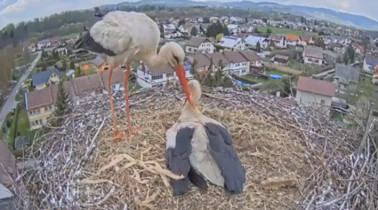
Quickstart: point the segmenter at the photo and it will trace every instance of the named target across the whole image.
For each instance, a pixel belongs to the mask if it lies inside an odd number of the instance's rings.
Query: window
[[[198,50],[196,49],[192,50],[195,52]]]
[[[165,76],[167,77],[170,78],[168,77],[173,77],[174,73],[169,73]]]
[[[246,73],[246,69],[244,69],[243,68],[242,73]]]
[[[156,76],[152,76],[152,80],[156,80],[164,78],[163,77],[163,75],[158,75]]]
[[[321,101],[321,105],[325,105],[325,100],[323,99],[321,99],[320,103]]]

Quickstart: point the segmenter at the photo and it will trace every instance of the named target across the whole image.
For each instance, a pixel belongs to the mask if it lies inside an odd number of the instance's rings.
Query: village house
[[[257,54],[256,52],[250,51],[240,51],[241,55],[245,58],[246,58],[249,63],[250,68],[250,72],[251,71],[261,72],[262,71],[264,66],[261,59]]]
[[[186,53],[195,53],[199,52],[206,53],[214,53],[216,50],[215,46],[206,38],[198,37],[192,37],[188,42],[186,45],[185,49]]]
[[[364,54],[365,50],[364,46],[363,46],[360,44],[356,42],[352,42],[352,46],[356,53],[362,55]]]
[[[30,125],[30,129],[33,130],[41,128],[45,124],[46,124],[49,118],[53,113],[55,109],[55,104],[57,96],[58,85],[55,84],[43,89],[39,89],[26,93],[25,102],[25,106],[28,112],[27,112]],[[70,85],[68,80],[64,85],[65,89],[68,94],[70,93]]]
[[[26,93],[25,100],[25,105],[27,112],[31,128],[31,130],[39,129],[48,122],[49,118],[51,117],[55,110],[55,105],[57,97],[58,87],[59,85],[55,84],[43,89],[36,90]],[[108,73],[110,73],[106,70],[91,75],[74,78],[69,81],[67,81],[63,84],[65,91],[71,99],[72,105],[76,105],[80,103],[80,96],[86,93],[100,89],[107,88],[108,80]],[[120,68],[113,69],[112,84],[114,90],[119,84],[123,83],[123,70]]]
[[[33,74],[32,77],[32,85],[38,90],[43,89],[49,85],[58,83],[62,77],[62,75],[60,71],[53,66],[49,67],[48,66],[47,70],[37,73]]]
[[[281,35],[273,34],[272,34],[266,39],[269,43],[269,45],[274,45],[275,47],[282,48],[286,48],[287,46],[287,42],[285,37]]]
[[[376,66],[375,69],[373,76],[373,77],[372,81],[374,85],[378,85],[378,66]]]
[[[299,35],[293,34],[286,34],[285,36],[287,43],[287,45],[296,46],[298,45],[299,41]]]
[[[302,56],[304,61],[304,63],[311,64],[322,65],[323,63],[323,49],[319,47],[305,45],[304,48]]]
[[[309,45],[313,45],[315,42],[312,35],[310,34],[303,34],[299,35],[299,43],[297,44],[304,46]]]
[[[218,43],[219,46],[224,48],[225,51],[238,51],[243,50],[247,47],[246,46],[244,39],[238,37],[230,36],[224,36]]]
[[[334,83],[326,81],[313,79],[309,77],[300,76],[298,80],[297,87],[296,100],[298,103],[302,103],[309,106],[313,106],[321,108],[325,114],[329,114],[329,109],[332,103],[332,99],[335,95],[336,86]]]
[[[374,72],[374,68],[378,65],[378,58],[370,55],[366,55],[365,59],[364,60],[363,66],[363,70],[367,72],[372,73]]]
[[[240,76],[248,74],[252,70],[256,71],[260,71],[263,67],[262,60],[258,57],[256,53],[252,51],[226,51],[221,53],[207,54],[196,54],[190,57],[191,62],[195,61],[196,70],[200,74],[205,74],[210,67],[212,61],[213,65],[211,69],[215,70],[219,70],[220,64],[224,66],[222,70],[230,74],[234,74]]]
[[[232,74],[234,74],[240,76],[248,74],[250,71],[250,64],[246,58],[239,52],[231,51],[227,51],[223,52],[224,57],[229,61],[229,64],[225,66],[227,67],[229,67],[225,70]]]
[[[188,58],[191,63],[195,62],[195,69],[197,73],[202,75],[205,74],[206,74],[206,72],[209,68],[211,64],[210,58],[204,54],[202,53],[198,53],[190,56],[188,56]]]
[[[137,78],[137,82],[142,88],[163,87],[169,82],[175,82],[179,79],[178,78],[172,67],[168,66],[168,65],[160,68],[154,69],[151,71],[146,65],[142,64],[137,68],[137,72],[136,76]],[[187,58],[184,62],[184,64],[186,72],[186,76],[187,78],[191,78],[193,77],[190,72],[191,67],[191,63],[190,63]]]
[[[284,66],[288,65],[289,60],[289,56],[281,55],[275,55],[272,59],[274,64],[280,65],[284,65]]]
[[[257,43],[261,43],[260,44],[261,49],[267,49],[268,45],[267,42],[264,42],[265,38],[263,37],[256,36],[252,35],[249,35],[244,39],[246,44],[246,48],[252,49],[256,49],[256,48]]]
[[[335,76],[334,78],[336,83],[339,90],[356,90],[358,85],[359,81],[360,74],[359,69],[353,67],[348,65],[340,64],[336,64],[335,71]]]
[[[16,195],[21,195],[21,192],[25,190],[25,187],[22,179],[17,180],[20,175],[15,156],[12,153],[8,146],[4,141],[0,139],[0,195],[0,206],[6,209],[6,205],[4,205],[3,199],[10,199]]]
[[[108,69],[109,67],[107,63],[103,58],[102,56],[98,55],[97,57],[90,61],[90,62],[96,69],[96,71],[103,71]]]
[[[239,25],[235,24],[228,24],[227,27],[229,31],[231,34],[232,35],[237,35],[241,33],[241,29]]]

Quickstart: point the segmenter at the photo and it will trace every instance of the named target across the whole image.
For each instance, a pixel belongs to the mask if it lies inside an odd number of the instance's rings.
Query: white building
[[[378,58],[374,57],[370,55],[366,55],[365,59],[364,60],[363,66],[363,70],[370,73],[373,73],[375,68],[378,64]]]
[[[239,25],[235,24],[228,24],[227,27],[229,31],[232,35],[236,35],[241,33],[241,27]]]
[[[263,37],[256,36],[250,35],[248,36],[244,39],[247,49],[248,48],[256,49],[256,46],[258,42],[260,43],[260,47],[263,49],[266,49],[268,46],[267,42],[264,42],[265,38]]]
[[[155,69],[152,71],[149,70],[148,67],[143,64],[142,64],[138,67],[137,72],[137,82],[141,87],[145,88],[160,87],[164,87],[168,82],[172,82],[175,83],[179,79],[174,71],[170,66],[166,66],[159,69]],[[186,77],[188,78],[192,78],[192,76],[190,72],[191,65],[189,61],[185,61]]]
[[[281,35],[273,34],[272,34],[266,39],[269,43],[270,44],[275,44],[273,45],[279,48],[286,48],[287,46],[287,42],[285,37]]]
[[[321,80],[318,80],[307,77],[300,76],[297,85],[297,89],[296,100],[298,103],[302,103],[306,105],[320,108],[327,114],[329,114],[329,108],[331,107],[332,99],[335,95],[336,86],[334,83]]]
[[[306,45],[305,47],[304,45],[304,50],[302,55],[304,60],[304,63],[320,65],[324,64],[323,63],[323,49],[319,47],[312,46]]]
[[[230,36],[224,36],[218,43],[218,45],[224,48],[224,50],[233,51],[238,51],[245,50],[246,46],[244,39],[238,37]]]
[[[195,53],[199,52],[206,53],[214,53],[216,50],[215,46],[206,38],[198,37],[192,37],[188,42],[186,45],[185,50],[186,53]]]

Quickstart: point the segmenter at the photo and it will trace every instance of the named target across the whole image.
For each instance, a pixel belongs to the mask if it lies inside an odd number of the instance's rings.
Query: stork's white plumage
[[[225,128],[225,127],[215,120],[205,116],[201,113],[197,107],[186,104],[185,105],[177,122],[166,132],[167,144],[166,152],[167,166],[173,173],[186,177],[181,180],[171,180],[173,188],[174,195],[181,195],[185,193],[189,184],[189,180],[194,184],[201,188],[207,188],[207,181],[219,186],[223,187],[228,191],[232,193],[241,193],[245,182],[245,171],[240,161],[232,144],[231,136]],[[201,95],[201,88],[198,80],[191,80],[189,83],[189,90],[194,104],[197,103]]]
[[[155,69],[164,66],[170,66],[175,70],[186,95],[186,99],[191,103],[191,101],[185,74],[184,62],[185,54],[181,46],[173,42],[168,43],[161,47],[159,54],[157,51],[160,38],[160,32],[156,23],[146,15],[142,13],[117,11],[113,11],[106,14],[101,21],[96,22],[88,32],[74,44],[76,48],[83,48],[88,50],[106,55],[108,63],[110,67],[109,74],[109,83],[108,88],[112,112],[114,135],[114,140],[122,138],[121,133],[117,132],[114,110],[114,106],[112,98],[111,81],[112,69],[117,66],[127,65],[127,69],[124,78],[126,109],[128,119],[129,131],[131,124],[129,111],[128,92],[128,79],[130,72],[130,64],[134,61],[142,61],[151,69]]]

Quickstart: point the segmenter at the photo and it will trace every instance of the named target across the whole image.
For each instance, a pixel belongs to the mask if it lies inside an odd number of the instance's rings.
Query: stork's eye
[[[177,64],[179,64],[179,58],[177,56],[173,55],[174,58]]]

